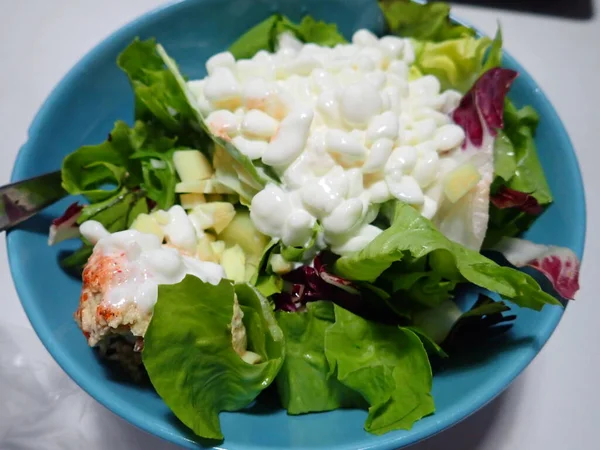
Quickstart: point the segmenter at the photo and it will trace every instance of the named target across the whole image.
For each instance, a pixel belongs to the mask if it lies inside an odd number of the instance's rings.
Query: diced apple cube
[[[212,224],[208,228],[214,229],[217,234],[221,233],[231,222],[235,216],[236,212],[232,204],[225,202],[213,202],[199,205],[194,208],[190,214],[202,213],[211,218]]]
[[[178,175],[182,182],[201,180],[212,178],[213,170],[211,165],[207,158],[198,150],[180,150],[173,153],[173,162]]]
[[[200,204],[206,203],[206,199],[204,194],[198,193],[193,193],[189,194],[180,194],[180,202],[182,207],[187,210],[192,209],[196,206]]]
[[[245,281],[245,255],[242,249],[239,245],[235,245],[235,246],[225,249],[221,255],[221,265],[225,272],[228,279],[237,282],[241,282]]]
[[[213,219],[212,215],[207,213],[200,209],[197,209],[199,205],[187,214],[193,226],[196,231],[197,235],[201,236],[205,231],[213,226]]]
[[[221,255],[224,251],[226,247],[225,242],[221,240],[217,240],[219,241],[212,242],[211,245],[213,250],[217,255]]]
[[[288,261],[280,254],[272,254],[269,259],[269,262],[274,273],[281,275],[285,274],[293,270],[293,263]]]
[[[444,192],[447,198],[454,204],[470,191],[481,179],[481,175],[476,166],[471,163],[466,163],[452,170],[444,179]]]
[[[235,192],[214,179],[204,179],[206,180],[184,181],[177,183],[175,189],[176,193],[190,193],[213,194],[232,194]]]
[[[242,356],[242,360],[251,365],[257,364],[261,362],[261,356],[251,351],[245,351]]]
[[[200,260],[205,261],[219,263],[219,256],[213,251],[211,243],[209,239],[204,235],[198,239],[197,246],[197,250],[196,255]]]
[[[163,210],[159,210],[150,214],[157,222],[160,225],[166,225],[169,223],[170,219],[169,213]]]
[[[147,214],[139,214],[131,225],[130,229],[138,231],[141,233],[153,234],[157,236],[161,241],[164,239],[165,235],[164,231],[155,218]]]

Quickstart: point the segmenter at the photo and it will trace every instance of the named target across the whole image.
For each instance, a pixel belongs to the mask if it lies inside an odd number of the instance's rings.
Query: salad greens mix
[[[288,414],[300,414],[344,408],[367,408],[366,430],[375,434],[410,428],[418,420],[435,412],[430,359],[450,357],[461,329],[477,329],[480,336],[515,317],[502,314],[510,309],[506,302],[536,310],[561,303],[558,299],[572,298],[577,288],[578,260],[568,250],[525,243],[517,239],[553,201],[533,139],[539,118],[533,107],[516,108],[506,94],[517,73],[501,67],[503,38],[499,29],[494,39],[478,36],[474,29],[450,21],[448,5],[442,3],[418,4],[403,0],[379,0],[389,34],[412,38],[416,60],[409,70],[413,79],[429,74],[438,78],[443,89],[451,88],[465,95],[451,117],[464,128],[470,144],[480,148],[486,132],[495,137],[493,150],[494,172],[483,248],[502,251],[513,267],[503,266],[447,237],[442,224],[430,221],[411,206],[396,199],[385,204],[375,222],[383,231],[361,250],[338,258],[327,251],[311,256],[309,248],[287,246],[254,230],[247,209],[253,196],[269,182],[279,183],[278,174],[258,160],[252,161],[227,140],[211,134],[174,61],[154,40],[135,41],[118,57],[118,65],[128,76],[135,94],[135,123],[117,122],[104,143],[82,147],[66,157],[62,166],[63,185],[69,193],[86,197],[88,204],[74,207],[54,224],[55,231],[65,227],[65,236],[86,220],[97,220],[111,232],[129,229],[138,217],[187,201],[178,191],[179,180],[174,155],[178,150],[198,149],[211,164],[216,182],[202,184],[207,201],[235,204],[236,218],[217,233],[228,247],[239,248],[245,258],[241,271],[226,269],[228,279],[215,286],[189,275],[179,284],[159,287],[158,301],[144,339],[143,362],[153,386],[176,416],[199,436],[222,440],[218,412],[245,409],[272,381]],[[306,16],[299,24],[277,13],[246,32],[228,48],[236,59],[249,58],[261,50],[275,51],[279,33],[290,32],[301,41],[328,47],[347,42],[336,26]],[[249,348],[261,361],[253,364],[238,357],[231,344],[231,317],[235,302],[243,310]],[[468,284],[481,288],[482,297],[470,310],[462,311],[454,300]],[[92,252],[92,244],[83,239],[81,248],[61,262],[68,269],[82,268]],[[545,293],[531,276],[515,268],[530,265],[551,280],[556,292]],[[503,301],[495,301],[483,293],[497,293]],[[313,239],[320,233],[316,224]],[[288,270],[272,270],[279,265]]]

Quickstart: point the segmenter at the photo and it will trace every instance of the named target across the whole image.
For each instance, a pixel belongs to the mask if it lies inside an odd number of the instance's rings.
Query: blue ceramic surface
[[[205,76],[204,61],[211,55],[224,49],[246,29],[277,10],[296,19],[307,13],[324,20],[336,22],[347,37],[363,26],[381,32],[383,22],[374,0],[303,1],[189,0],[172,4],[148,14],[119,30],[94,49],[73,68],[52,93],[39,112],[29,130],[29,139],[20,152],[11,179],[16,181],[57,169],[65,155],[81,145],[102,142],[116,119],[132,120],[133,96],[127,80],[114,63],[118,54],[134,37],[156,37],[180,65],[183,72],[193,78]],[[244,412],[221,414],[225,440],[219,448],[250,450],[271,448],[322,449],[388,449],[399,448],[435,434],[465,418],[495,397],[527,366],[550,336],[562,314],[562,309],[545,308],[542,314],[520,309],[513,333],[487,352],[462,355],[434,377],[433,393],[437,408],[436,414],[417,423],[412,430],[373,436],[362,430],[366,412],[345,410],[290,418],[281,410],[256,407]],[[115,413],[144,430],[186,447],[211,446],[194,440],[174,419],[165,405],[154,392],[115,380],[90,350],[72,318],[78,302],[80,282],[62,272],[57,262],[60,251],[74,249],[75,243],[66,243],[49,249],[46,242],[49,220],[61,214],[72,199],[68,198],[7,236],[11,271],[24,308],[34,328],[49,351],[62,367],[82,388]],[[532,104],[542,117],[536,138],[539,154],[555,197],[555,203],[531,229],[526,237],[537,242],[569,247],[582,257],[586,222],[584,195],[580,173],[569,138],[553,107],[534,81],[514,59],[505,54],[505,65],[521,73],[509,93],[518,106]]]

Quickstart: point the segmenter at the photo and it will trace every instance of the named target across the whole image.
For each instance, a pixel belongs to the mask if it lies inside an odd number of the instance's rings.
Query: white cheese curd
[[[127,230],[110,234],[100,223],[93,221],[84,222],[80,227],[81,234],[95,246],[94,252],[100,252],[102,256],[114,260],[120,270],[114,273],[105,292],[104,301],[116,308],[123,308],[133,303],[142,313],[151,312],[157,300],[159,286],[179,283],[188,274],[193,275],[208,283],[216,285],[225,275],[221,265],[203,261],[186,255],[185,251],[191,243],[190,228],[195,242],[195,233],[185,214],[182,218],[176,208],[175,213],[169,211],[170,221],[166,226],[172,243],[176,241],[185,246],[182,250],[164,245],[158,236],[139,232],[135,230]]]
[[[280,186],[269,184],[252,199],[250,207],[251,220],[262,233],[282,240],[285,245],[302,246],[310,242],[316,230],[323,230],[319,237],[338,254],[359,250],[377,235],[379,229],[369,224],[376,218],[379,204],[395,198],[414,205],[425,217],[434,218],[447,201],[443,188],[444,168],[462,163],[461,147],[466,137],[462,128],[454,124],[450,115],[461,99],[461,93],[449,90],[442,92],[439,80],[431,74],[409,81],[410,66],[416,57],[411,40],[390,36],[379,38],[367,30],[359,30],[353,35],[351,43],[327,47],[302,43],[290,33],[280,34],[276,53],[260,51],[252,59],[235,61],[227,52],[212,56],[207,63],[208,76],[203,80],[189,82],[190,87],[207,119],[211,131],[229,140],[245,155],[274,168],[282,182]]]

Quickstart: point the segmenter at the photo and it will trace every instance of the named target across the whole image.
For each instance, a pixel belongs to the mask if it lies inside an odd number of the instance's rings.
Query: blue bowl
[[[16,181],[58,169],[64,156],[81,145],[102,142],[116,119],[133,119],[133,96],[126,77],[115,65],[117,54],[136,36],[143,38],[156,37],[180,65],[183,72],[193,78],[205,76],[204,62],[211,55],[224,49],[245,30],[276,10],[297,19],[307,13],[326,21],[336,22],[347,37],[362,26],[381,33],[384,22],[374,0],[296,1],[190,0],[177,2],[147,14],[119,30],[95,48],[74,67],[54,90],[37,115],[29,131],[29,139],[20,152],[11,178]],[[459,422],[501,393],[538,353],[560,320],[563,310],[554,306],[540,313],[518,309],[518,318],[511,334],[492,348],[460,355],[434,377],[433,392],[438,412],[416,423],[412,430],[373,436],[363,430],[365,411],[349,410],[292,417],[281,410],[258,406],[242,412],[221,414],[225,439],[221,448],[249,450],[270,448],[339,449],[394,449],[419,441]],[[46,235],[51,218],[59,216],[72,199],[66,199],[7,235],[11,271],[23,306],[34,328],[47,349],[61,366],[84,390],[115,413],[138,427],[172,442],[191,448],[212,445],[194,438],[175,420],[162,400],[153,391],[116,380],[89,348],[71,316],[78,305],[80,281],[65,274],[57,263],[60,252],[73,249],[76,243],[65,243],[56,247],[48,248]],[[569,247],[582,257],[586,219],[584,193],[580,172],[570,140],[555,110],[535,82],[513,58],[505,54],[505,66],[517,70],[520,74],[509,95],[518,106],[530,104],[540,113],[541,121],[535,138],[540,157],[555,197],[555,203],[531,229],[526,237],[536,242]]]

